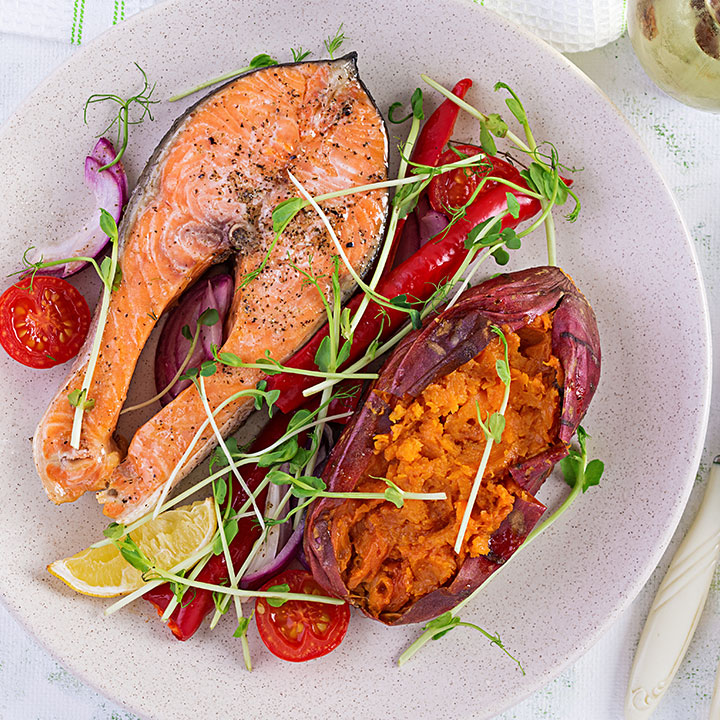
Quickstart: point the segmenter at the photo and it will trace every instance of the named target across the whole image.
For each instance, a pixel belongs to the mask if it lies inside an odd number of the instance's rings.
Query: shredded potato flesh
[[[368,473],[354,489],[359,492],[384,492],[384,477],[408,492],[447,492],[447,501],[408,500],[401,509],[388,502],[348,500],[334,511],[331,535],[340,571],[351,593],[375,616],[402,611],[419,598],[451,582],[467,556],[488,555],[490,538],[513,508],[515,497],[524,493],[509,477],[509,467],[542,452],[558,440],[562,371],[551,345],[552,316],[546,313],[515,334],[504,328],[508,344],[511,375],[510,395],[501,442],[493,446],[460,554],[452,550],[486,442],[477,418],[476,400],[483,420],[500,409],[505,388],[496,373],[496,363],[505,353],[500,338],[493,340],[478,356],[427,387],[418,397],[398,400],[391,414],[391,432],[374,437],[375,455]]]

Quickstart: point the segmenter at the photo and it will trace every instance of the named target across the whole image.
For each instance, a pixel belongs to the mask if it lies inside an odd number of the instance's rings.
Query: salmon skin
[[[69,446],[74,412],[67,395],[81,386],[92,342],[93,331],[67,378],[41,420],[33,441],[35,463],[49,498],[56,503],[73,501],[88,491],[96,491],[108,517],[128,523],[150,509],[206,416],[198,390],[192,385],[137,430],[126,453],[113,436],[138,357],[159,317],[211,265],[234,255],[236,286],[222,350],[236,354],[246,362],[254,362],[268,350],[280,362],[292,356],[324,322],[326,316],[317,290],[303,281],[302,269],[317,276],[329,297],[335,247],[313,209],[301,210],[273,246],[272,211],[279,202],[298,194],[287,175],[290,170],[312,196],[386,179],[388,147],[385,122],[358,77],[355,53],[338,59],[278,65],[248,73],[213,91],[179,118],[157,148],[141,176],[119,229],[122,282],[112,296],[99,356],[88,395],[96,404],[84,414],[79,450]],[[322,204],[352,265],[361,274],[370,268],[382,238],[387,210],[387,191],[379,190],[340,197]],[[236,391],[253,387],[264,377],[260,371],[220,366],[216,374],[204,379],[209,403],[213,410]],[[224,437],[236,429],[252,409],[252,400],[242,398],[229,404],[215,416]],[[176,477],[178,482],[209,453],[216,443],[211,429],[203,435]],[[345,297],[354,289],[351,274],[340,264],[340,285]],[[262,267],[254,280],[242,281]]]

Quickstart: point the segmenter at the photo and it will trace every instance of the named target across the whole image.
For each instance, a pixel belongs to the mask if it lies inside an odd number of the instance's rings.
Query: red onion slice
[[[109,241],[108,236],[103,233],[99,224],[101,208],[107,210],[118,223],[128,196],[128,182],[121,163],[101,172],[99,168],[116,158],[114,148],[108,140],[101,138],[85,161],[85,182],[95,196],[96,207],[82,229],[60,243],[36,253],[36,260],[41,259],[46,262],[79,256],[95,258],[101,254]],[[83,262],[72,262],[42,270],[47,274],[52,274],[65,278],[83,269],[89,263]]]
[[[105,138],[100,138],[89,156],[100,162],[101,167],[109,164],[115,160],[116,156],[115,150],[111,142]],[[121,188],[123,196],[123,207],[129,199],[129,189],[127,177],[121,162],[117,163],[106,170],[113,174]]]
[[[252,564],[249,570],[243,577],[240,583],[240,587],[244,589],[257,587],[283,570],[297,555],[301,547],[304,527],[304,519],[292,533],[287,541],[274,558],[269,559],[265,558],[265,564],[255,570]],[[274,527],[271,531],[277,528],[284,527],[280,525]],[[292,520],[286,524],[291,525]]]
[[[286,523],[272,527],[263,546],[251,563],[241,581],[240,586],[247,589],[259,587],[267,580],[283,570],[292,560],[297,558],[308,569],[302,546],[302,538],[305,518],[300,519],[298,527],[292,530],[292,520]],[[340,433],[326,424],[320,444],[314,474],[321,475],[337,436]],[[279,503],[288,487],[282,486],[270,485],[267,492],[266,511]],[[298,502],[292,498],[283,516]],[[282,470],[289,471],[289,466],[280,466]]]
[[[420,198],[414,211],[407,216],[394,261],[394,266],[401,264],[429,241],[443,231],[449,223],[447,216],[432,209],[426,195],[424,193]]]
[[[449,223],[448,218],[442,213],[430,209],[424,216],[418,220],[419,230],[420,247],[424,246],[427,242],[439,235],[446,228]]]
[[[198,318],[206,309],[215,308],[219,315],[219,321],[211,326],[202,325],[194,352],[188,363],[187,368],[198,367],[203,361],[212,359],[212,344],[221,347],[223,340],[223,327],[230,308],[234,289],[233,277],[226,273],[222,273],[201,279],[181,298],[179,303],[171,312],[159,338],[155,358],[155,380],[158,393],[165,389],[178,372],[190,349],[191,341],[182,334],[183,327],[187,325],[191,334],[195,334]],[[190,384],[190,380],[183,380],[175,383],[169,391],[159,401],[164,405],[168,403]]]

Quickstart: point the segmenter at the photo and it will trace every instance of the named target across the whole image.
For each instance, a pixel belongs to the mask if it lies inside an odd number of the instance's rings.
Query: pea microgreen
[[[168,584],[174,596],[175,602],[182,605],[183,598],[188,588],[188,587],[178,582],[172,582]],[[181,570],[176,573],[179,577],[184,579],[186,576],[186,570]],[[192,598],[187,601],[192,603]],[[193,597],[197,593],[193,592]]]
[[[568,455],[559,462],[565,482],[573,488],[578,484],[584,494],[590,487],[598,485],[604,471],[604,463],[598,458],[588,462],[586,445],[588,436],[585,430],[580,426],[577,433],[577,438],[579,449],[571,448]]]
[[[288,593],[291,587],[286,583],[282,584],[276,585],[267,588],[268,592],[283,593]],[[273,598],[267,598],[266,600],[267,604],[273,607],[281,607],[288,599],[281,597],[275,597]]]
[[[117,104],[119,108],[115,117],[111,122],[98,136],[102,136],[117,124],[117,138],[116,145],[118,149],[115,159],[100,168],[99,172],[105,170],[117,164],[123,156],[127,148],[129,137],[129,129],[131,125],[137,125],[142,123],[146,117],[153,121],[151,106],[160,101],[151,99],[156,84],[150,85],[146,73],[138,64],[134,64],[142,75],[143,83],[143,88],[137,93],[126,99],[114,94],[97,93],[90,96],[85,103],[83,118],[86,125],[89,106],[98,103],[109,102]],[[143,110],[139,116],[133,117],[131,113],[132,106],[138,106]]]
[[[228,487],[226,477],[219,477],[214,480],[212,486],[213,495],[218,505],[222,505],[227,495],[227,491]],[[220,453],[217,453],[218,448],[216,448],[211,459],[210,468],[212,470],[214,461],[220,460],[226,466],[225,456]]]
[[[87,389],[79,390],[81,389],[76,389],[69,392],[67,397],[70,405],[76,408],[79,408],[85,411],[92,409],[95,404],[95,400],[91,398],[85,399]]]
[[[508,192],[506,194],[506,199],[508,212],[513,218],[518,219],[520,212],[520,205],[515,197],[512,193]]]
[[[393,307],[407,310],[413,327],[415,329],[419,329],[421,326],[421,318],[420,311],[416,306],[420,303],[409,301],[407,294],[402,294],[390,299],[389,302]]]
[[[406,492],[402,490],[393,482],[385,478],[376,478],[383,480],[388,486],[384,492],[337,492],[327,491],[327,487],[322,478],[311,476],[301,476],[297,477],[278,469],[274,469],[268,472],[267,478],[271,483],[281,485],[289,485],[294,496],[300,498],[313,500],[319,498],[349,499],[362,500],[386,500],[401,509],[405,500],[418,500],[431,501],[448,499],[446,493],[422,493]]]
[[[497,148],[493,137],[485,121],[481,121],[480,126],[480,144],[483,149],[488,155],[493,156],[497,155]]]
[[[218,352],[217,359],[220,363],[232,367],[238,367],[262,370],[265,374],[270,376],[285,373],[324,378],[347,379],[370,380],[377,378],[377,373],[345,373],[316,371],[296,368],[282,364],[274,358],[266,351],[265,355],[254,362],[247,363],[234,353],[226,352]]]
[[[111,294],[117,289],[121,276],[118,272],[118,249],[119,245],[117,225],[112,215],[104,209],[100,209],[100,226],[110,239],[111,247],[110,257],[105,259],[100,269],[100,275],[103,280],[103,292],[100,305],[100,310],[97,316],[96,329],[89,355],[85,373],[81,387],[74,398],[78,403],[75,407],[71,432],[70,446],[79,450],[83,415],[86,409],[90,409],[93,405],[87,405],[92,400],[88,395],[98,358],[109,307]]]
[[[474,623],[461,621],[461,618],[448,611],[425,624],[423,635],[401,655],[398,662],[399,666],[405,664],[416,651],[429,640],[438,640],[457,627],[469,627],[481,633],[494,645],[498,647],[511,659],[516,663],[524,676],[525,672],[519,660],[508,651],[497,634],[492,635]],[[421,640],[422,644],[415,647]]]
[[[227,544],[231,543],[239,531],[239,527],[237,519],[233,518],[225,520],[223,527],[224,536]],[[219,555],[223,553],[223,545],[222,534],[219,533],[214,540],[212,547],[212,551],[214,555]]]
[[[131,412],[148,406],[159,400],[167,394],[173,387],[176,383],[182,379],[187,379],[185,371],[193,355],[200,336],[202,327],[208,327],[214,325],[219,322],[219,314],[216,308],[206,308],[199,316],[193,333],[186,324],[181,330],[182,335],[191,342],[188,350],[181,364],[173,377],[163,389],[151,398],[143,402],[123,409],[120,414]]]
[[[126,533],[126,529],[124,524],[113,522],[106,527],[103,531],[104,536],[112,540],[120,540]]]
[[[240,638],[246,635],[249,628],[250,623],[254,614],[254,610],[250,616],[240,618],[236,629],[233,634],[233,637]]]
[[[188,90],[175,94],[169,98],[169,102],[175,102],[206,88],[221,82],[232,79],[244,73],[278,64],[276,60],[266,53],[261,53],[252,58],[247,66],[226,73],[210,80],[204,82]]]
[[[523,126],[527,124],[527,116],[524,108],[516,93],[504,82],[497,82],[494,87],[495,92],[501,89],[507,90],[510,93],[511,97],[505,100],[506,104],[508,108],[517,120]]]
[[[499,411],[490,416],[486,427],[480,420],[480,410],[477,404],[478,420],[486,438],[485,447],[464,512],[454,547],[455,553],[460,553],[471,515],[489,458],[493,443],[500,443],[505,424],[504,415],[508,405],[511,380],[509,360],[509,352],[507,340],[501,328],[495,325],[491,325],[490,330],[497,335],[503,347],[504,355],[502,359],[498,359],[496,363],[496,374],[505,387],[503,398]]]

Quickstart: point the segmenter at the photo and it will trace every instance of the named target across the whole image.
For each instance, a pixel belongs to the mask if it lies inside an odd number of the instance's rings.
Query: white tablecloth
[[[694,241],[705,274],[714,330],[720,329],[720,205],[718,201],[720,142],[720,118],[684,107],[661,93],[647,78],[635,58],[626,37],[602,49],[570,56],[617,104],[649,148],[676,197]],[[498,718],[498,720],[613,720],[620,719],[630,663],[647,610],[673,551],[694,514],[703,491],[709,459],[720,450],[720,426],[717,413],[711,413],[710,428],[703,466],[681,525],[668,553],[642,593],[592,650],[550,684]],[[53,659],[0,605],[0,720],[135,720],[135,716],[87,687]],[[720,574],[716,579],[695,638],[677,676],[655,716],[659,720],[691,720],[707,718],[716,664],[720,658]],[[74,51],[68,44],[0,34],[0,122],[4,121],[26,94]]]

